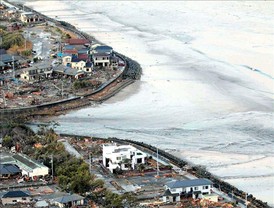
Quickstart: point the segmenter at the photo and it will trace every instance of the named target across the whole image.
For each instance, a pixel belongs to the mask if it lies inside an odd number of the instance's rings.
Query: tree
[[[21,55],[27,57],[31,55],[32,54],[31,50],[25,50],[21,52]]]
[[[123,199],[122,196],[119,195],[111,192],[112,191],[107,190],[105,195],[104,206],[104,207],[109,208],[114,208],[112,207],[118,208],[123,207],[122,204]]]
[[[104,181],[100,179],[99,179],[92,181],[91,184],[92,189],[95,190],[97,188],[103,188],[104,186]]]
[[[13,140],[12,140],[11,136],[7,136],[7,134],[3,139],[2,144],[3,146],[9,148],[9,149],[13,146],[14,146]]]
[[[18,33],[6,33],[3,35],[3,39],[1,47],[6,48],[4,49],[8,49],[12,47],[13,46],[22,46],[24,43],[24,39],[22,34]]]
[[[137,169],[138,171],[143,172],[145,169],[145,165],[143,164],[138,164]]]

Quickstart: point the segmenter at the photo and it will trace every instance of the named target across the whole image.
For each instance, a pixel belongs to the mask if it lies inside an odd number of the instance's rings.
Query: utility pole
[[[13,78],[15,78],[15,71],[14,60],[14,56],[12,56],[13,64]]]
[[[248,208],[248,204],[247,201],[248,203],[247,198],[248,193],[246,193],[245,198],[245,207]]]
[[[89,162],[89,171],[91,174],[91,159],[90,152],[88,152],[89,156],[88,154]]]
[[[53,164],[53,155],[51,155],[51,162],[52,176],[52,182],[53,184],[54,177]]]
[[[3,89],[2,91],[4,104],[4,108],[6,108],[7,104],[6,103],[5,93]]]
[[[63,98],[63,82],[62,80],[61,92],[62,100]]]
[[[159,176],[159,168],[158,155],[158,147],[157,149],[157,176]]]

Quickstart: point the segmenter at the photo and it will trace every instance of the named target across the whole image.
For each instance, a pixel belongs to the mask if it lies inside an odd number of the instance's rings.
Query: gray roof
[[[76,69],[73,69],[73,68],[62,65],[60,65],[54,68],[53,69],[54,72],[62,73],[63,74],[72,76],[76,76],[78,74],[85,73],[85,72],[80,70],[80,71]]]
[[[193,179],[180,181],[176,181],[170,182],[166,184],[169,188],[180,188],[191,187],[198,186],[211,185],[214,183],[209,180],[204,178],[200,179]]]
[[[14,155],[13,154],[13,158],[18,161],[33,169],[38,168],[36,167],[40,167],[29,158],[28,159],[18,154]]]
[[[35,205],[35,207],[48,207],[49,206],[48,201],[47,203],[44,199],[43,201],[38,201]]]
[[[36,67],[40,69],[43,69],[52,67],[52,61],[43,61],[35,64],[33,64],[33,67]]]
[[[64,204],[69,202],[78,201],[83,199],[85,198],[81,196],[76,194],[70,194],[72,195],[67,195],[54,199],[53,201]]]

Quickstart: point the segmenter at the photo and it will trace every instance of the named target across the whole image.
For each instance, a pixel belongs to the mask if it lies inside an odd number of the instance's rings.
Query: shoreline
[[[75,108],[67,109],[69,110],[78,108],[76,107]],[[61,113],[66,111],[60,111]]]

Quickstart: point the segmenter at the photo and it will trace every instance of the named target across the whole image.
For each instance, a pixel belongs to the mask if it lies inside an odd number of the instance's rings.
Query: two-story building
[[[165,185],[165,190],[166,190],[164,194],[163,199],[164,202],[171,201],[178,201],[180,200],[180,196],[185,196],[192,195],[193,198],[201,198],[202,195],[207,195],[212,193],[213,184],[210,180],[203,178],[199,179],[194,179],[178,181],[174,181],[170,182]]]
[[[23,12],[22,14],[21,12],[20,20],[24,23],[33,23],[40,22],[41,20],[40,16],[39,15],[32,12]]]
[[[107,168],[113,173],[117,168],[123,170],[135,169],[136,165],[145,163],[145,158],[148,156],[143,152],[130,145],[125,145],[117,146],[117,144],[113,143],[109,144],[107,144],[103,145],[103,165]]]
[[[96,45],[92,50],[92,54],[101,53],[112,54],[113,52],[113,48],[109,46],[105,45]]]
[[[52,67],[51,63],[47,62],[42,62],[44,63],[37,64],[34,66],[27,68],[23,69],[21,75],[20,73],[20,78],[23,80],[27,81],[43,79],[43,78],[47,78],[51,77],[52,73]]]
[[[94,65],[95,66],[108,67],[110,64],[110,54],[106,53],[96,53],[92,55],[92,57]]]

